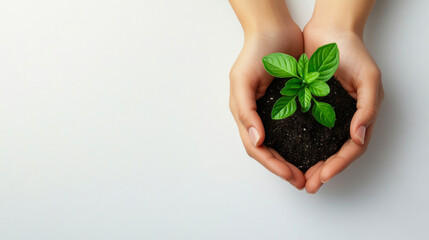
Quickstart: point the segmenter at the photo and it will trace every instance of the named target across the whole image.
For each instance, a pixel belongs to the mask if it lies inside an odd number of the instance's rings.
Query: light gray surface
[[[429,52],[428,1],[379,1],[369,20],[365,38],[367,45],[382,69],[386,96],[370,148],[366,155],[322,188],[318,195],[310,195],[296,190],[246,156],[228,108],[228,72],[242,45],[242,31],[227,1],[202,1],[56,0],[34,1],[0,1],[0,239],[318,239],[421,239],[427,235],[429,146],[428,77],[427,56]],[[314,1],[289,0],[292,15],[302,27],[311,15]]]

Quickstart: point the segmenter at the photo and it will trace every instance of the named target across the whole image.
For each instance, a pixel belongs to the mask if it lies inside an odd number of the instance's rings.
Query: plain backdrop
[[[428,63],[429,45],[428,17],[429,1],[379,0],[370,16],[365,33],[365,42],[382,70],[386,95],[370,147],[366,154],[314,195],[298,191],[246,155],[228,108],[228,72],[241,48],[243,40],[241,27],[227,1],[167,0],[0,0],[0,240],[27,239],[187,239],[422,239],[427,236],[429,163]],[[292,16],[302,28],[312,15],[314,0],[287,0]]]

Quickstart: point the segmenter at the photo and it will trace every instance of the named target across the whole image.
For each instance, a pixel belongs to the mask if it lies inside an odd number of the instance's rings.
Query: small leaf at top
[[[308,68],[308,61],[309,61],[307,56],[304,52],[300,57],[298,61],[298,73],[301,78],[304,78],[307,72]]]
[[[297,62],[295,58],[289,55],[282,53],[272,53],[262,58],[263,63],[264,67],[268,73],[275,77],[281,78],[296,77],[297,77]]]
[[[309,84],[318,78],[320,74],[317,72],[310,72],[312,73],[307,73],[305,76],[304,81]]]
[[[330,92],[330,88],[328,84],[326,82],[318,80],[316,80],[309,84],[308,87],[312,94],[316,96],[321,97],[327,96]]]
[[[310,109],[311,105],[311,100],[312,98],[310,90],[307,88],[302,88],[299,93],[298,99],[301,105],[301,108],[302,112],[306,112]]]
[[[314,101],[314,104],[312,109],[312,113],[316,120],[323,125],[329,128],[331,128],[334,126],[336,118],[335,112],[331,105],[327,103]]]
[[[277,120],[283,119],[288,117],[294,113],[296,111],[297,107],[295,99],[295,97],[280,97],[276,102],[273,107],[271,114],[272,119]]]
[[[310,58],[308,66],[308,72],[319,72],[320,74],[318,80],[324,81],[328,81],[334,74],[338,67],[339,63],[339,53],[338,48],[336,43],[331,43],[318,48]]]

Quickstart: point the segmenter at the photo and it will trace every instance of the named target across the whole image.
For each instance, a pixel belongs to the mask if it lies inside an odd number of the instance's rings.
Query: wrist
[[[230,0],[231,5],[235,12],[241,24],[244,31],[245,35],[251,35],[260,33],[273,32],[277,32],[281,31],[286,30],[295,24],[291,17],[286,4],[284,0]]]
[[[303,32],[305,33],[322,34],[329,34],[334,35],[338,34],[349,35],[355,35],[362,39],[363,37],[363,27],[362,29],[352,23],[341,23],[341,21],[333,21],[330,19],[317,19],[312,18],[305,27]]]
[[[312,18],[311,18],[309,26],[316,28],[329,28],[336,29],[337,31],[354,33],[361,37],[362,37],[366,21],[375,2],[375,0],[346,0],[348,1],[340,0],[317,0],[315,6]]]
[[[294,28],[297,26],[295,22],[291,19],[283,18],[284,17],[279,17],[275,19],[274,18],[268,19],[256,19],[252,22],[248,22],[247,24],[243,24],[243,30],[245,35],[250,35],[273,32],[281,33],[282,32],[287,32],[289,28],[290,29]]]
[[[302,33],[301,29],[299,27],[295,22],[292,21],[287,23],[283,22],[282,23],[276,22],[277,23],[271,22],[260,22],[248,28],[243,28],[244,32],[245,41],[248,39],[256,37],[265,37],[263,38],[270,37],[285,38],[289,36],[287,35],[292,35],[298,33],[296,32]]]
[[[352,33],[362,37],[363,34],[364,24],[361,23],[352,19],[343,18],[334,16],[326,17],[314,17],[314,15],[305,27],[305,29],[318,29],[330,32],[334,31],[335,32]]]

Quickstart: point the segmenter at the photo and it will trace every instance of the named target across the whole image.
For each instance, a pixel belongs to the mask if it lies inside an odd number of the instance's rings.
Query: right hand
[[[319,47],[328,43],[336,42],[338,46],[340,54],[340,63],[335,75],[344,88],[351,96],[357,100],[357,109],[351,121],[350,128],[350,139],[344,143],[343,147],[336,153],[332,156],[311,167],[305,174],[306,180],[306,190],[310,193],[316,193],[322,185],[342,171],[366,151],[370,140],[380,106],[384,97],[384,92],[381,77],[381,73],[376,63],[367,50],[362,40],[362,35],[352,30],[344,30],[333,25],[325,26],[320,26],[311,21],[306,27],[304,31],[305,41],[305,51],[309,57]]]
[[[263,145],[265,134],[264,128],[261,120],[256,110],[256,100],[263,96],[273,77],[267,73],[262,64],[262,58],[270,53],[279,52],[286,53],[298,58],[303,51],[303,38],[301,29],[295,24],[277,29],[264,29],[264,31],[257,31],[246,35],[243,48],[232,68],[230,72],[230,99],[229,103],[232,114],[237,124],[242,141],[248,155],[255,159],[270,171],[287,181],[299,189],[303,189],[305,185],[305,178],[302,172],[295,166],[287,162],[274,150]]]

